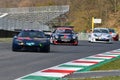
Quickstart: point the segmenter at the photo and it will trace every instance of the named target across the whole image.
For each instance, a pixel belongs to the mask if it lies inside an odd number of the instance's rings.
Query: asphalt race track
[[[11,51],[11,43],[0,43],[0,80],[13,80],[22,76],[38,71],[44,69],[61,64],[67,62],[77,59],[78,59],[90,56],[92,55],[101,53],[113,50],[118,49],[120,48],[120,42],[113,42],[113,44],[99,43],[90,43],[86,41],[79,41],[79,45],[78,46],[60,45],[51,45],[51,51],[50,53],[34,52],[15,52]]]

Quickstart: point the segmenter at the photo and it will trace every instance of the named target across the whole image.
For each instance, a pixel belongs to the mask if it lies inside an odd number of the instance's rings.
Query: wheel
[[[18,48],[19,47],[14,44],[12,44],[12,51],[21,51],[21,48],[20,47]]]
[[[75,41],[73,45],[76,46],[78,45],[78,41]]]
[[[91,41],[87,41],[90,43],[91,43]]]
[[[12,51],[18,51],[13,45],[12,47]]]

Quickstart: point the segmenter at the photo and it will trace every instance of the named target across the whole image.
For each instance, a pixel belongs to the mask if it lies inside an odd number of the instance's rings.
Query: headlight
[[[23,41],[21,40],[16,39],[16,41],[18,44],[19,45],[24,45]]]
[[[75,38],[78,36],[74,35],[72,37],[73,39],[77,39]]]
[[[57,35],[55,35],[55,38],[58,39],[60,37]]]

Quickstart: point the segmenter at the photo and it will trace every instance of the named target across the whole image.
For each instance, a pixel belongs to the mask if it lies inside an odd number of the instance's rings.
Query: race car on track
[[[88,41],[91,42],[104,42],[111,43],[112,41],[112,37],[109,33],[109,32],[108,28],[94,28],[93,32],[88,36]]]
[[[44,31],[34,30],[23,30],[16,36],[14,36],[12,44],[12,50],[14,51],[18,51],[22,50],[20,51],[28,50],[37,51],[50,52],[50,42],[49,38],[46,38],[43,32]]]
[[[52,31],[43,31],[45,35],[47,38],[51,38]]]
[[[119,41],[119,34],[117,33],[116,32],[114,29],[110,28],[108,28],[109,32],[111,35],[114,41]]]
[[[54,44],[67,44],[78,45],[78,38],[76,34],[73,30],[73,28],[69,27],[60,27],[56,28],[51,36],[51,42]]]

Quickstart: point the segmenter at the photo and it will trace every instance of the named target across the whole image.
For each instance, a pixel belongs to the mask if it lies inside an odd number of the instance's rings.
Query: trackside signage
[[[94,23],[101,23],[102,21],[102,19],[94,19]]]

